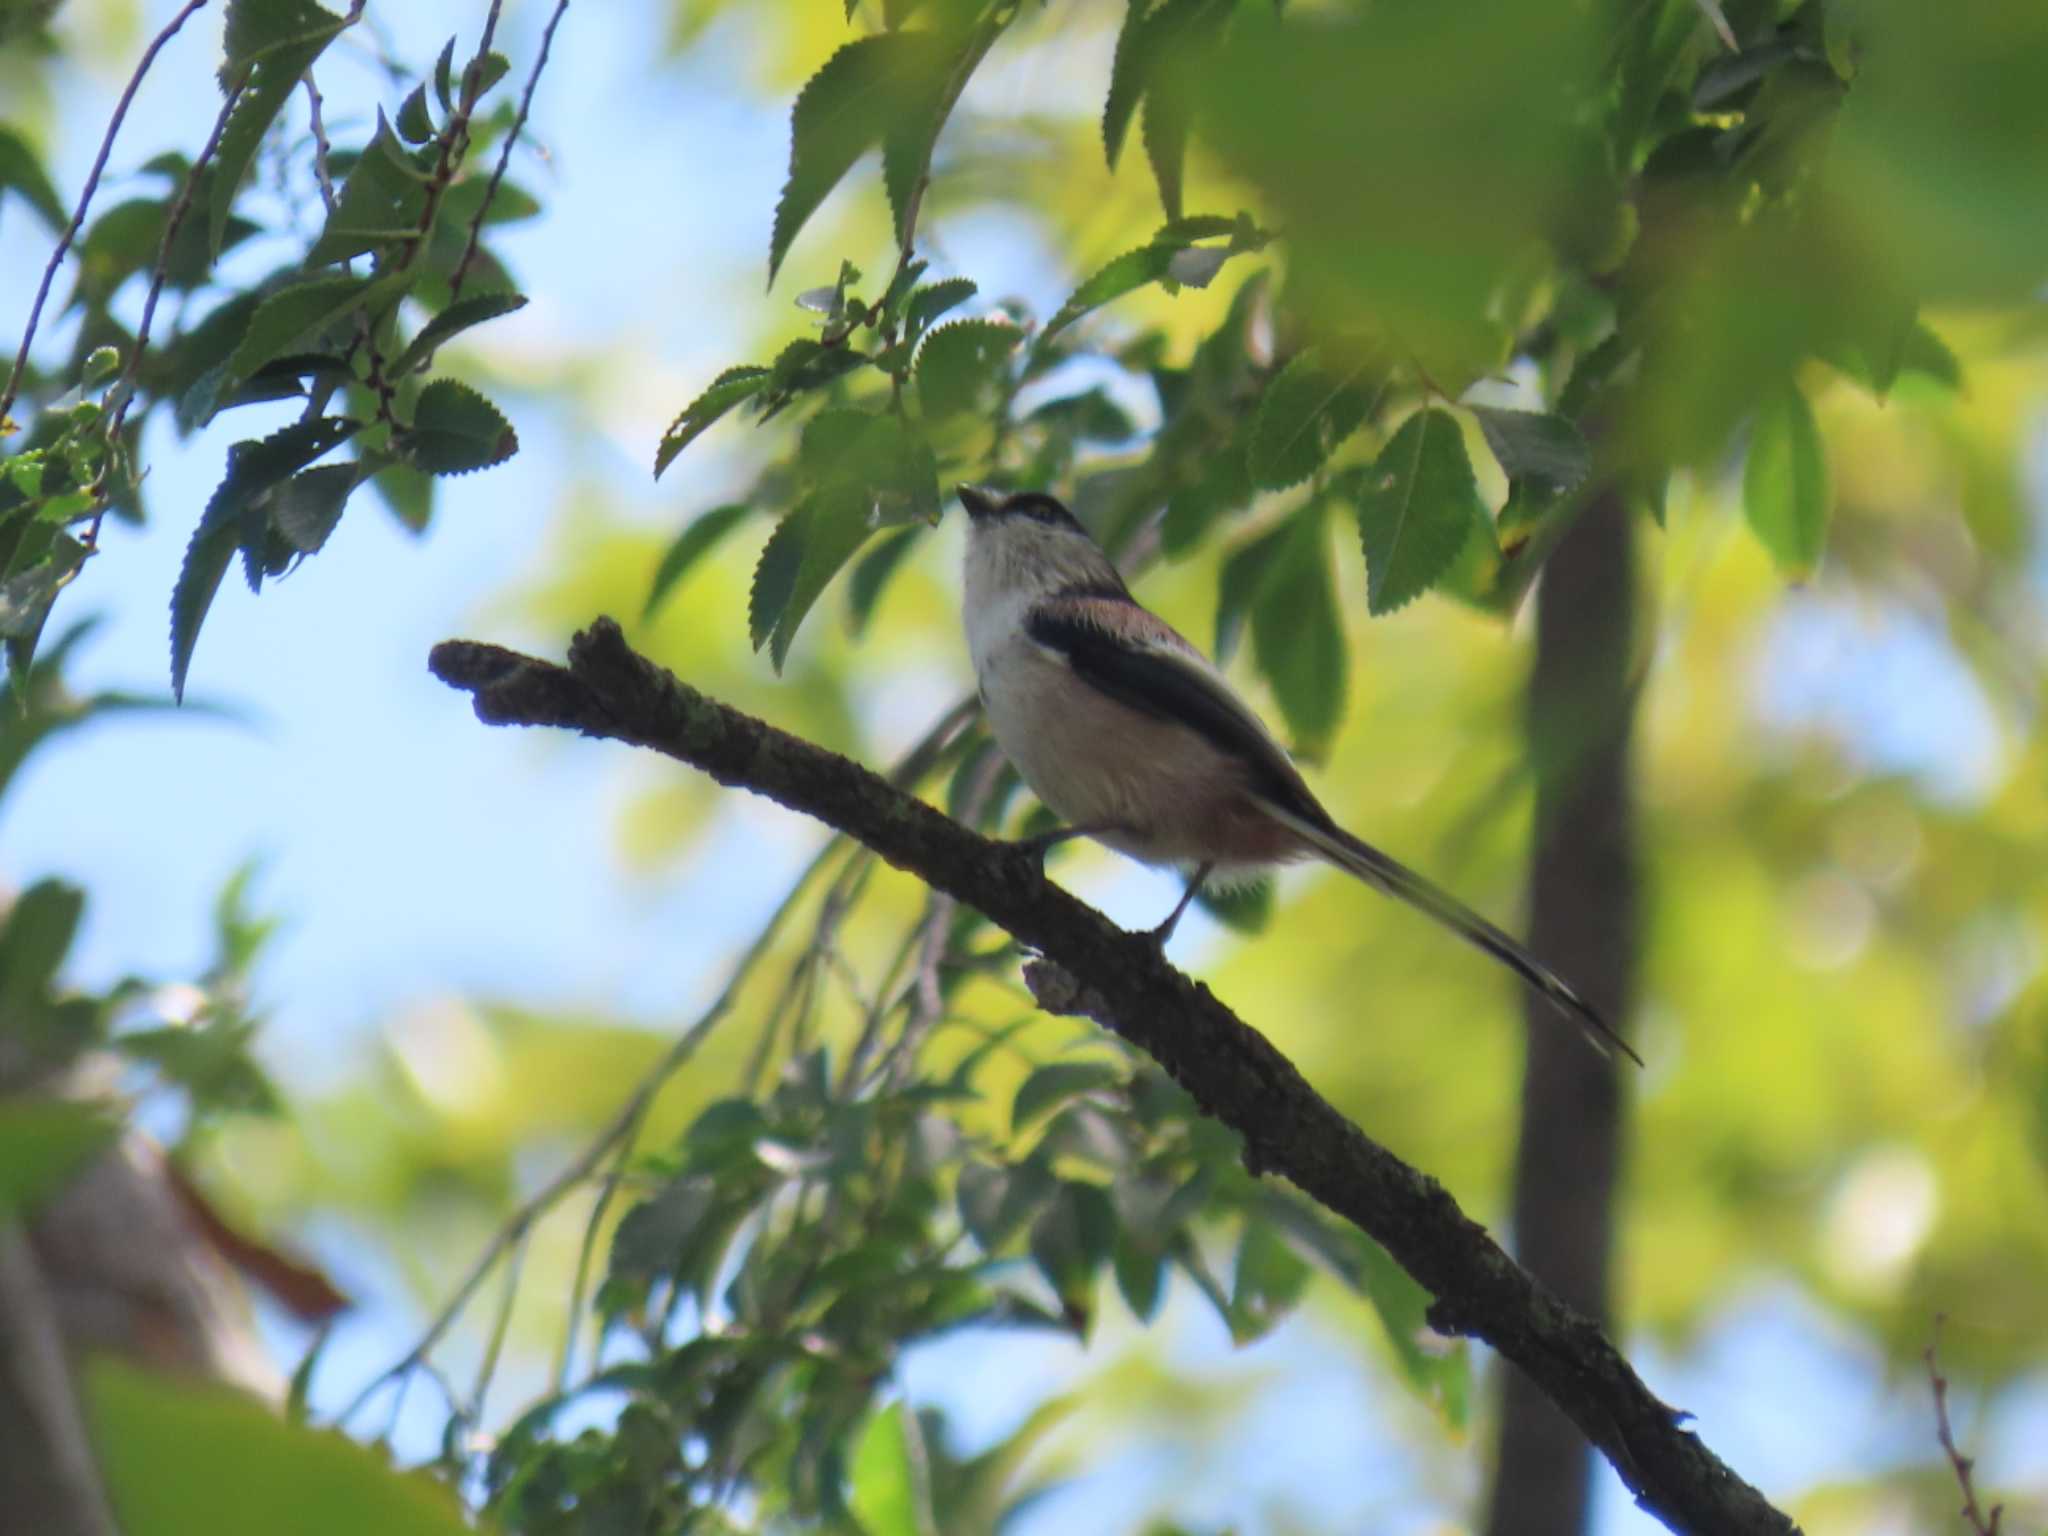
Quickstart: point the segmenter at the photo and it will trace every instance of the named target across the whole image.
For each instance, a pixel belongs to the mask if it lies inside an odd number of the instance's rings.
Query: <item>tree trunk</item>
[[[1536,660],[1530,686],[1528,729],[1538,795],[1529,905],[1531,947],[1620,1029],[1626,1029],[1638,968],[1639,889],[1629,750],[1634,698],[1636,596],[1632,515],[1612,486],[1598,490],[1546,566],[1538,599]],[[1605,1328],[1609,1313],[1609,1274],[1621,1134],[1619,1072],[1635,1071],[1631,1063],[1603,1060],[1532,993],[1512,1217],[1512,1249],[1527,1268]],[[1487,1536],[1575,1536],[1586,1529],[1594,1459],[1584,1438],[1517,1369],[1501,1371],[1502,1398]]]

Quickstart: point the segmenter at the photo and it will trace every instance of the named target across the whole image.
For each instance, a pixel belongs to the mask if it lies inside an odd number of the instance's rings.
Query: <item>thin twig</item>
[[[530,1244],[530,1230],[514,1246],[505,1265],[500,1301],[474,1383],[467,1412],[472,1423],[481,1423],[487,1393],[499,1360],[517,1299],[520,1279]]]
[[[106,487],[108,477],[121,456],[121,435],[135,391],[135,384],[148,344],[175,242],[190,211],[199,182],[217,149],[246,85],[246,78],[230,88],[208,137],[191,166],[167,217],[138,329],[124,368],[109,393],[114,403],[105,432],[107,455],[92,488],[97,504],[82,542],[88,552],[96,549],[99,534],[110,499]]]
[[[1938,1349],[1940,1332],[1946,1320],[1945,1315],[1937,1315],[1934,1324],[1934,1336],[1922,1353],[1933,1393],[1938,1441],[1947,1458],[1964,1497],[1964,1503],[1959,1512],[1977,1536],[1999,1536],[2004,1506],[1994,1503],[1987,1517],[1979,1504],[1973,1481],[1974,1459],[1961,1453],[1954,1438],[1947,1403],[1949,1384],[1938,1365]]]
[[[208,0],[189,0],[149,44],[118,100],[73,215],[46,264],[5,390],[0,390],[0,424],[7,420],[9,409],[17,399],[30,348],[56,274],[87,215],[116,138],[139,87],[163,47]]]
[[[451,296],[459,296],[469,270],[479,249],[480,231],[497,194],[514,149],[524,129],[538,81],[548,61],[553,36],[570,0],[559,0],[543,32],[536,60],[525,85],[517,111],[484,194],[470,225],[464,251],[451,279]]]
[[[324,128],[322,97],[313,75],[309,69],[303,80],[309,104],[309,127],[314,147],[314,169],[324,205],[330,216],[335,210],[337,199],[330,168],[330,155],[331,147]]]

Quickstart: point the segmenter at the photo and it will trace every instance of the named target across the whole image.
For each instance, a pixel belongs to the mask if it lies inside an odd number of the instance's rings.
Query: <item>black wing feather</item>
[[[1110,697],[1150,717],[1185,726],[1223,752],[1245,764],[1253,791],[1284,806],[1296,815],[1319,824],[1327,821],[1327,813],[1310,797],[1271,739],[1197,676],[1166,658],[1118,641],[1099,624],[1077,614],[1041,608],[1028,615],[1025,628],[1033,641],[1060,654],[1078,677]]]

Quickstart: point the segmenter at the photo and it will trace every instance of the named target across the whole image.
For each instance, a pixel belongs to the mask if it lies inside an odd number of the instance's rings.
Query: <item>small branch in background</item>
[[[496,197],[514,149],[524,129],[538,82],[547,63],[554,34],[568,7],[569,0],[559,0],[544,29],[536,60],[524,87],[518,108],[483,197],[471,222],[464,251],[451,278],[451,294],[458,297],[479,248],[481,228]],[[484,46],[488,48],[489,34],[488,27]]]
[[[124,88],[111,117],[73,215],[46,264],[7,383],[0,391],[0,422],[6,421],[9,409],[17,399],[27,360],[54,278],[84,222],[119,131],[141,83],[165,45],[208,0],[189,0],[152,40]]]
[[[485,724],[556,726],[649,748],[834,827],[933,888],[979,910],[1073,979],[1069,1001],[1160,1063],[1208,1115],[1241,1134],[1248,1169],[1284,1176],[1311,1198],[1376,1241],[1436,1299],[1427,1314],[1432,1328],[1482,1339],[1528,1374],[1604,1453],[1644,1508],[1674,1530],[1706,1536],[1792,1536],[1797,1527],[1683,1427],[1687,1416],[1660,1401],[1598,1328],[1523,1271],[1440,1185],[1367,1137],[1314,1090],[1290,1061],[1200,985],[1172,967],[1147,935],[1128,934],[1045,878],[1036,858],[978,835],[869,770],[702,695],[629,648],[616,622],[602,618],[573,639],[567,668],[492,645],[453,640],[435,647],[429,663],[436,677],[468,693]]]
[[[1975,1460],[1960,1451],[1954,1438],[1948,1408],[1949,1383],[1939,1368],[1938,1349],[1940,1332],[1946,1316],[1936,1315],[1933,1336],[1923,1353],[1934,1401],[1938,1441],[1949,1462],[1964,1498],[1960,1513],[1975,1536],[2000,1536],[2003,1506],[1995,1503],[1986,1515],[1979,1503],[1973,1480]]]
[[[191,207],[200,180],[216,152],[230,118],[241,99],[246,81],[237,84],[228,91],[210,134],[192,164],[168,214],[135,340],[121,373],[109,392],[115,403],[106,427],[107,457],[93,488],[97,503],[82,542],[89,553],[95,549],[108,504],[106,480],[121,457],[120,441],[141,363],[148,346],[156,312],[167,277],[173,247]]]
[[[314,143],[314,168],[324,206],[331,217],[337,200],[330,167],[331,146],[325,131],[323,115],[323,99],[310,69],[303,80],[309,104],[309,129]]]

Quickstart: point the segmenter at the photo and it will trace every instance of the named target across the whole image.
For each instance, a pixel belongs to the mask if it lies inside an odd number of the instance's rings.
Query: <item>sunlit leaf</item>
[[[752,366],[730,368],[719,375],[676,419],[664,434],[656,455],[655,472],[657,478],[690,443],[735,406],[769,388],[770,369]]]
[[[1414,414],[1397,432],[1370,467],[1354,472],[1345,487],[1356,508],[1367,566],[1369,609],[1375,616],[1395,611],[1423,593],[1447,570],[1467,538],[1472,518],[1486,516],[1456,419],[1434,407]]]
[[[1815,571],[1824,549],[1831,492],[1824,447],[1810,408],[1798,387],[1788,385],[1765,399],[1758,410],[1743,473],[1743,507],[1748,523],[1780,569],[1793,580],[1804,580]]]
[[[370,1530],[386,1536],[464,1536],[471,1529],[450,1489],[422,1473],[397,1474],[375,1453],[334,1430],[316,1431],[288,1424],[263,1403],[237,1390],[188,1376],[158,1375],[104,1354],[87,1363],[82,1391],[99,1465],[122,1530],[130,1536],[185,1536],[200,1530],[219,1536],[268,1536],[286,1529],[303,1536],[358,1536]]]

